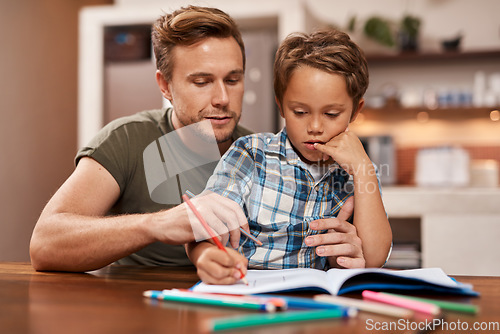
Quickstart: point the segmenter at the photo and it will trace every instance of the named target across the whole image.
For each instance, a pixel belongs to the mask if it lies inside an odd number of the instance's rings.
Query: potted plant
[[[364,28],[364,32],[366,36],[372,39],[385,46],[390,47],[394,47],[395,43],[393,35],[389,21],[377,16],[375,16],[368,19],[365,23]]]
[[[401,21],[400,28],[398,33],[399,41],[399,47],[401,51],[408,51],[413,52],[417,51],[419,47],[418,43],[418,39],[421,22],[421,20],[417,17],[409,15],[405,15]]]

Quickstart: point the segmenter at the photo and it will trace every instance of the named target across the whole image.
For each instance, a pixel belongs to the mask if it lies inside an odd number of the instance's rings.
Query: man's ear
[[[354,110],[353,111],[353,112],[350,119],[350,123],[354,122],[361,111],[363,107],[365,102],[363,98],[361,98],[356,109]]]
[[[279,102],[276,96],[275,97],[275,101],[278,107],[280,114],[281,117],[284,118],[284,115],[281,104]]]
[[[162,94],[164,98],[170,101],[172,100],[172,96],[170,86],[169,84],[164,77],[162,73],[158,70],[156,72],[156,80]]]

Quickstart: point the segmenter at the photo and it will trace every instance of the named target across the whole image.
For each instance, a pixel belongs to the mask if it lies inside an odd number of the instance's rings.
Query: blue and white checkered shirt
[[[303,267],[322,269],[327,268],[327,258],[316,256],[314,247],[309,247],[304,243],[306,236],[327,232],[310,230],[309,223],[313,220],[336,217],[343,204],[352,193],[352,184],[347,173],[336,164],[330,167],[319,181],[315,182],[305,163],[301,161],[287,138],[286,128],[277,134],[263,133],[242,137],[235,142],[222,158],[208,182],[206,189],[233,200],[241,205],[247,217],[252,234],[264,243],[258,248],[255,243],[242,236],[238,251],[249,258],[249,268],[280,269]]]

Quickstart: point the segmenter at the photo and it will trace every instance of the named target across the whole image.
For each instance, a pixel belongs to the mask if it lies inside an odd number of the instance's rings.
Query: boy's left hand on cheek
[[[364,149],[362,144],[358,137],[352,131],[345,131],[334,137],[328,142],[324,144],[315,143],[315,148],[319,151],[324,154],[324,157],[331,157],[345,170],[350,174],[354,173],[356,169],[365,164],[372,164]]]

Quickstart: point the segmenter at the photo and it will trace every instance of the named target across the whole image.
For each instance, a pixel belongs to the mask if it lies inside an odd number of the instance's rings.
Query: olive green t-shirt
[[[171,208],[181,203],[181,193],[187,189],[196,194],[203,190],[216,165],[217,161],[205,165],[200,168],[194,168],[181,174],[182,180],[182,187],[179,181],[179,177],[165,177],[161,185],[171,196],[161,203],[152,199],[151,190],[146,176],[144,156],[146,148],[156,142],[174,130],[171,120],[172,108],[145,111],[115,120],[106,125],[89,143],[78,152],[75,160],[77,164],[82,157],[90,157],[98,162],[109,171],[120,187],[120,197],[108,213],[110,215],[145,213],[155,212]],[[178,266],[192,265],[187,256],[183,246],[165,244],[160,242],[156,242],[118,261],[119,264],[132,264]],[[239,125],[233,135],[233,140],[252,133]],[[195,154],[191,152],[176,158],[189,160]],[[177,148],[177,151],[189,151]],[[176,146],[183,145],[180,141]],[[164,161],[167,166],[169,161]]]

